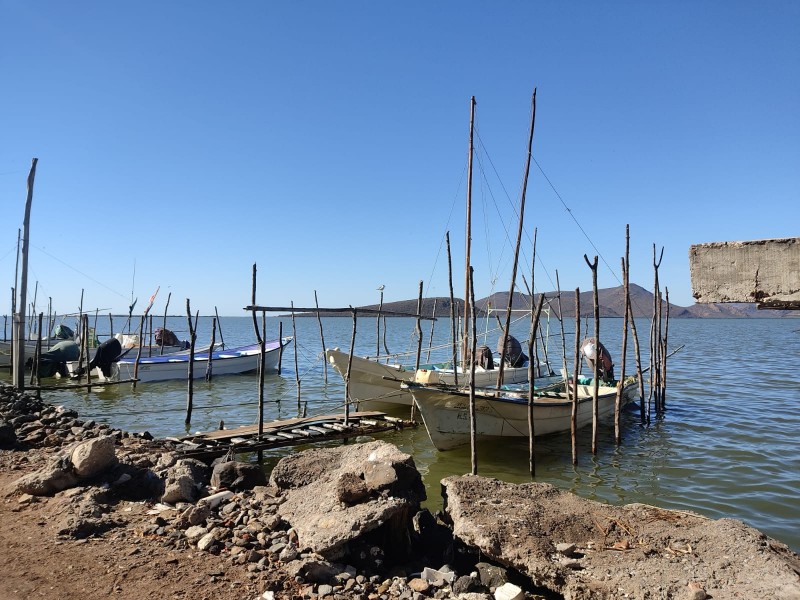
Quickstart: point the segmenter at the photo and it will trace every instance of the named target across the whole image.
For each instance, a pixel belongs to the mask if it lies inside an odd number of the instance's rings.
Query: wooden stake
[[[477,342],[476,327],[477,315],[475,307],[474,286],[474,269],[470,266],[469,279],[469,289],[471,304],[471,320],[470,318],[472,332],[471,339],[470,358],[469,398],[470,433],[471,451],[471,473],[476,476],[478,472],[477,451],[477,434],[475,398],[475,379],[476,361],[475,361]]]
[[[621,353],[621,366],[615,400],[614,424],[615,428],[615,443],[618,447],[621,443],[621,428],[620,424],[622,397],[625,379],[627,354],[628,326],[629,315],[626,309],[623,318],[622,344]],[[626,258],[622,257],[621,262],[621,266],[623,278],[623,305],[627,307],[629,299],[629,288]]]
[[[535,476],[535,434],[534,411],[535,379],[536,375],[534,371],[534,360],[529,358],[528,371],[528,424],[529,446],[529,469],[531,477]],[[529,357],[532,357],[535,344],[536,332],[544,302],[544,294],[541,294],[535,309],[532,306],[531,317],[531,327],[528,342],[528,349]]]
[[[188,366],[187,404],[185,424],[188,427],[191,421],[191,417],[193,404],[193,388],[194,356],[196,337],[195,325],[193,325],[189,299],[187,297],[186,302],[186,308],[190,338],[190,344]]]
[[[315,305],[317,309],[316,314],[319,328],[322,347],[323,353],[323,357],[325,356],[326,348],[323,329],[323,325],[321,320],[321,316],[319,310],[319,305],[317,296],[317,292],[315,289],[314,293],[315,301]],[[326,385],[328,382],[327,359],[323,360],[323,365],[324,381]]]
[[[291,313],[293,337],[294,345],[293,343],[294,354],[295,376],[297,392],[297,398],[298,414],[301,410],[301,382],[299,374],[297,334],[296,333],[296,323],[295,314],[292,301],[292,309]],[[279,344],[282,342],[279,339]]]
[[[212,360],[215,343],[217,321],[215,316],[212,320],[212,327],[211,342],[209,347],[208,354],[207,366],[205,376],[205,380],[209,382],[212,380],[213,374]]]
[[[163,355],[164,349],[163,335],[166,330],[167,315],[168,307],[170,302],[171,296],[171,292],[169,292],[166,303],[164,313],[162,324],[162,342],[160,350],[160,355]],[[213,343],[212,346],[213,349]]]
[[[452,337],[452,363],[454,375],[454,385],[458,386],[458,368],[459,364],[458,355],[458,344],[457,321],[458,313],[455,304],[453,286],[452,264],[450,243],[449,230],[446,234],[446,239],[448,262],[448,272],[450,303],[450,313]]]
[[[381,314],[383,303],[383,295],[384,297],[383,289],[380,289],[380,299],[378,311],[378,314],[376,318],[376,358],[380,358],[380,344],[381,338],[380,334]]]
[[[536,105],[536,87],[532,95],[531,114],[531,118],[528,143],[526,164],[521,194],[516,243],[515,247],[510,288],[505,321],[502,333],[503,339],[497,382],[498,389],[502,386],[506,355],[506,348],[508,341],[514,292],[516,285],[516,275],[518,266],[519,254],[523,230],[526,195],[532,152],[532,142],[534,133]]]
[[[219,333],[220,339],[221,347],[224,351],[225,347],[225,346],[222,326],[220,317],[219,317],[217,308],[215,305],[215,314],[217,321],[217,325]]]
[[[345,424],[349,423],[349,409],[351,400],[350,393],[350,380],[353,356],[356,337],[357,325],[357,309],[351,307],[353,319],[353,326],[350,349],[348,360],[348,365],[345,378]]]
[[[261,440],[263,435],[263,419],[264,397],[264,381],[265,359],[265,342],[258,325],[256,311],[251,312],[253,322],[254,330],[259,348],[258,405],[258,439]],[[254,262],[252,269],[252,304],[256,305],[257,275],[257,266]]]
[[[23,225],[22,250],[22,270],[19,291],[18,311],[15,315],[14,324],[14,338],[16,350],[14,356],[14,369],[13,376],[14,384],[18,391],[23,391],[25,386],[24,363],[25,318],[28,271],[28,261],[30,234],[30,218],[34,183],[38,158],[33,158],[27,182],[27,194]]]
[[[134,363],[134,373],[133,378],[132,387],[135,391],[137,385],[138,377],[138,373],[139,363],[141,359],[143,339],[141,335],[139,337],[139,343],[137,351],[136,359]],[[142,315],[140,325],[140,331],[142,331],[144,327],[145,317],[146,316]],[[190,370],[191,368],[191,356],[190,358]],[[188,299],[187,301],[187,308],[188,306]],[[190,328],[191,326],[191,319],[190,321]],[[129,333],[130,331],[130,324],[129,326]],[[188,414],[187,417],[188,420]]]
[[[431,353],[433,342],[434,336],[435,322],[436,316],[437,302],[438,298],[434,298],[434,302],[432,312],[432,317],[430,333],[429,340],[429,346],[428,348],[426,362],[430,362]]]
[[[575,294],[575,333],[574,356],[574,369],[572,382],[571,399],[571,430],[572,462],[573,466],[577,466],[578,462],[577,445],[577,423],[578,401],[578,376],[581,364],[580,348],[581,340],[580,336],[581,328],[580,289],[576,287]],[[570,391],[567,385],[565,392],[568,399],[570,396]]]
[[[419,369],[421,357],[422,343],[422,334],[420,318],[422,309],[423,295],[423,281],[419,281],[419,287],[417,309],[417,316],[415,330],[415,335],[417,339],[417,349],[415,361],[415,376]],[[415,402],[412,401],[410,419],[413,423],[415,419]]]
[[[600,336],[599,329],[600,325],[599,308],[599,301],[597,279],[598,256],[594,257],[593,262],[589,261],[588,257],[584,254],[585,261],[592,271],[593,289],[594,317],[595,324],[594,331],[594,335],[598,345],[596,360],[594,361],[593,384],[592,413],[592,454],[596,456],[597,450],[597,434],[599,417],[598,412],[599,374],[600,353],[599,349],[600,343]]]

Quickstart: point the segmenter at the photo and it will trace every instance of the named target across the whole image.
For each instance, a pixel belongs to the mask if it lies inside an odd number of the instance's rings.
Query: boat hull
[[[112,382],[134,379],[140,382],[152,382],[172,380],[186,380],[189,376],[189,354],[175,354],[168,356],[157,356],[139,359],[137,368],[135,359],[123,359],[113,364],[109,378],[104,376],[98,367],[92,370],[92,376],[101,382],[106,381]],[[227,350],[216,351],[212,353],[211,364],[213,376],[244,374],[258,370],[260,358],[260,347],[256,344]],[[265,355],[265,371],[277,371],[282,349],[291,342],[293,338],[285,338],[280,345],[277,340],[266,342]],[[204,378],[207,370],[209,358],[207,353],[194,353],[192,379]],[[72,362],[69,366],[71,372],[78,366]]]
[[[469,394],[432,386],[411,385],[410,389],[432,442],[438,450],[447,450],[470,443]],[[517,437],[528,437],[528,411],[527,400],[523,394],[499,398],[476,392],[475,404],[476,424],[476,436],[482,439]],[[533,412],[535,436],[547,435],[571,430],[571,420],[572,404],[563,393],[553,393],[535,397]],[[577,428],[592,423],[592,386],[578,385]],[[604,419],[614,414],[617,388],[604,386],[598,392],[598,419]],[[635,390],[635,384],[630,384],[623,389],[622,404],[629,402]]]
[[[408,390],[401,387],[402,382],[414,382],[416,375],[414,368],[401,365],[380,363],[374,360],[353,356],[350,371],[349,395],[352,402],[357,403],[358,410],[379,411],[396,410],[400,407],[411,407],[413,399]],[[325,354],[327,360],[342,377],[346,379],[350,355],[335,349],[326,349]],[[504,368],[504,383],[522,383],[528,380],[528,367]],[[498,369],[488,370],[478,367],[475,374],[476,386],[484,387],[496,384]],[[455,384],[455,376],[452,369],[440,369],[429,365],[427,369],[420,368],[421,372],[425,371],[434,372],[440,382],[451,385]],[[458,380],[462,384],[470,374],[458,370]]]

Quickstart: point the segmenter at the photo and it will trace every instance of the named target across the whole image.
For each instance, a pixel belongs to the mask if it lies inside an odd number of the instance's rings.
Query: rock
[[[39,496],[52,495],[60,491],[77,485],[78,479],[73,470],[70,462],[63,456],[52,459],[44,468],[21,477],[13,485],[14,489],[19,492]]]
[[[473,592],[484,592],[485,587],[478,578],[467,576],[460,576],[451,585],[453,593],[457,594],[461,594]]]
[[[422,578],[412,578],[408,583],[409,588],[416,592],[425,593],[430,589],[430,584]]]
[[[446,513],[453,523],[454,536],[464,543],[477,548],[483,555],[495,562],[512,566],[539,587],[545,587],[566,598],[584,598],[589,588],[593,600],[648,597],[657,589],[659,597],[685,598],[696,590],[687,589],[686,576],[691,573],[703,590],[712,589],[714,597],[725,598],[741,595],[741,582],[748,582],[748,597],[771,598],[800,597],[800,581],[794,569],[798,557],[787,549],[771,546],[763,534],[734,519],[709,519],[683,511],[670,511],[642,504],[635,504],[619,507],[588,500],[544,483],[511,484],[479,476],[459,476],[442,479]],[[554,540],[572,540],[579,547],[592,548],[578,560],[553,561]],[[730,561],[729,556],[744,556],[747,560]],[[604,536],[598,528],[598,519],[607,530]]]
[[[347,550],[347,545],[367,533],[380,529],[388,537],[383,546],[400,553],[408,552],[409,515],[417,512],[419,500],[425,497],[424,487],[411,457],[390,444],[378,441],[365,444],[310,450],[281,459],[273,470],[269,483],[282,489],[285,500],[278,508],[278,514],[298,533],[299,547],[308,548],[328,559],[335,560],[341,558]],[[353,482],[352,474],[360,477],[371,463],[390,465],[403,475],[396,479],[409,484],[397,497],[390,493],[370,498],[353,506],[343,505],[339,496],[339,482],[344,478]],[[407,472],[413,468],[416,478]]]
[[[209,532],[202,536],[197,542],[197,548],[202,551],[210,551],[218,543],[213,532]]]
[[[511,583],[505,583],[494,592],[494,598],[497,600],[524,600],[525,596],[523,590],[519,587]]]
[[[421,574],[421,578],[430,583],[436,584],[436,582],[443,582],[448,584],[452,584],[456,577],[455,573],[451,571],[442,571],[426,567],[425,567]]]
[[[323,597],[329,595],[333,592],[333,586],[326,584],[322,584],[318,586],[317,593],[319,597]]]
[[[485,562],[480,562],[475,565],[475,567],[478,572],[480,583],[491,591],[493,591],[508,582],[508,576],[506,571],[504,568]]]
[[[576,549],[575,544],[567,543],[560,543],[556,545],[556,551],[561,554],[568,557],[573,555]]]
[[[80,480],[89,479],[97,475],[113,466],[117,463],[117,459],[114,448],[115,444],[115,438],[111,436],[105,436],[103,437],[95,438],[77,445],[72,451],[70,458],[74,468],[75,473]]]
[[[346,504],[351,505],[357,504],[367,497],[370,492],[364,480],[355,473],[349,472],[345,472],[340,477],[336,485],[336,492],[338,499]]]
[[[213,468],[210,482],[211,486],[220,489],[226,489],[237,491],[250,490],[257,486],[263,486],[267,484],[267,478],[261,465],[236,461],[229,461],[216,464]]]
[[[165,478],[164,491],[161,501],[167,503],[174,503],[181,501],[194,502],[199,494],[199,488],[204,484],[207,468],[201,462],[191,459],[181,459],[167,469]]]
[[[17,444],[17,436],[13,424],[3,420],[0,423],[0,449],[11,449]]]

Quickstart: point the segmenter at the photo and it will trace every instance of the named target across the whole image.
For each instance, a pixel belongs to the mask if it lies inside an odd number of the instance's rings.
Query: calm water
[[[692,510],[714,518],[735,517],[800,550],[800,463],[798,442],[800,430],[800,319],[676,320],[670,322],[669,347],[686,346],[669,360],[666,414],[643,427],[636,410],[624,415],[623,446],[614,447],[612,423],[600,429],[601,442],[596,458],[589,453],[591,427],[580,430],[579,466],[572,467],[569,434],[537,439],[537,481],[552,483],[585,497],[615,503],[645,502],[663,507]],[[48,392],[44,399],[77,409],[84,418],[93,418],[133,432],[146,430],[159,437],[183,435],[187,384],[183,382],[143,384],[134,392],[124,385],[91,392]],[[344,386],[339,374],[328,368],[328,384],[324,382],[319,327],[316,318],[297,318],[297,369],[293,348],[284,355],[282,374],[266,377],[267,419],[295,417],[298,411],[296,372],[300,377],[301,396],[309,414],[337,411],[342,405]],[[191,431],[215,429],[222,419],[228,428],[257,423],[257,376],[247,375],[195,382]],[[469,448],[437,453],[422,427],[381,436],[412,455],[428,487],[429,507],[440,507],[439,480],[445,476],[470,472]],[[478,473],[514,482],[529,481],[527,440],[478,447]],[[386,341],[390,351],[416,350],[413,319],[388,319]],[[327,347],[349,348],[353,325],[351,318],[327,318],[322,320]],[[254,341],[251,318],[222,318],[223,334],[228,347]],[[376,318],[358,318],[356,353],[376,354]],[[615,357],[619,355],[622,322],[611,318],[601,323],[601,339]],[[549,359],[560,365],[560,334],[553,324]],[[450,321],[440,320],[435,324],[434,343],[446,343]],[[646,367],[649,323],[639,319],[638,326]],[[167,326],[185,338],[186,319],[170,319]],[[198,343],[210,339],[210,319],[200,321]],[[522,321],[511,330],[521,341],[527,337],[528,323]],[[278,337],[278,317],[268,319],[269,337]],[[292,335],[291,319],[283,318],[283,335]],[[431,325],[423,324],[424,348],[428,345]],[[573,332],[571,323],[566,338],[572,357]],[[495,348],[498,334],[491,333],[488,346]],[[277,453],[268,458],[268,468],[283,454]]]

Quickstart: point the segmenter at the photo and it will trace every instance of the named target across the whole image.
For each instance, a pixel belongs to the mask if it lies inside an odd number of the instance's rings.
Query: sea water
[[[613,444],[613,422],[599,427],[597,455],[591,455],[591,426],[578,431],[578,466],[573,468],[569,433],[535,439],[535,477],[530,477],[527,439],[478,444],[477,455],[478,473],[511,482],[544,481],[588,498],[616,504],[641,502],[667,508],[691,510],[713,518],[737,518],[800,550],[800,319],[672,319],[667,332],[669,349],[683,348],[668,359],[666,411],[642,425],[638,409],[624,412],[621,446]],[[94,419],[133,432],[148,431],[157,437],[180,436],[189,432],[217,429],[222,421],[227,429],[257,423],[258,378],[253,374],[194,381],[192,423],[185,427],[187,388],[186,381],[139,384],[134,391],[128,384],[85,391],[44,392],[44,400],[76,409],[83,419]],[[265,377],[265,419],[292,418],[304,409],[309,415],[336,412],[343,409],[344,389],[342,378],[328,365],[326,382],[320,327],[317,317],[284,317],[267,318],[267,338],[277,338],[281,322],[283,335],[295,335],[295,342],[283,355],[281,373]],[[429,498],[426,505],[435,510],[441,506],[439,481],[446,476],[467,473],[471,468],[469,447],[438,453],[422,427],[377,435],[411,454],[425,482]],[[364,356],[409,350],[407,362],[414,364],[417,342],[414,319],[359,317],[356,330],[356,353]],[[348,351],[353,331],[353,318],[327,317],[321,319],[325,345]],[[251,343],[256,339],[251,317],[223,317],[220,322],[226,347]],[[450,320],[441,319],[422,323],[423,362],[429,345],[449,345]],[[560,325],[554,319],[542,322],[548,343],[547,358],[556,370],[563,364]],[[614,357],[620,356],[622,319],[602,319],[599,336]],[[644,368],[649,365],[649,319],[636,319]],[[574,322],[566,323],[567,364],[572,369],[575,339]],[[211,318],[200,318],[197,344],[208,343],[211,333]],[[186,318],[170,317],[166,326],[186,339]],[[528,338],[529,322],[523,318],[512,326],[512,334],[522,341]],[[264,464],[268,470],[282,456],[294,451],[289,448],[269,453]],[[633,370],[633,340],[629,339],[627,373]],[[489,333],[488,345],[495,350],[497,331]],[[582,337],[588,324],[592,336],[594,323],[581,323]],[[103,333],[102,319],[96,328]]]

